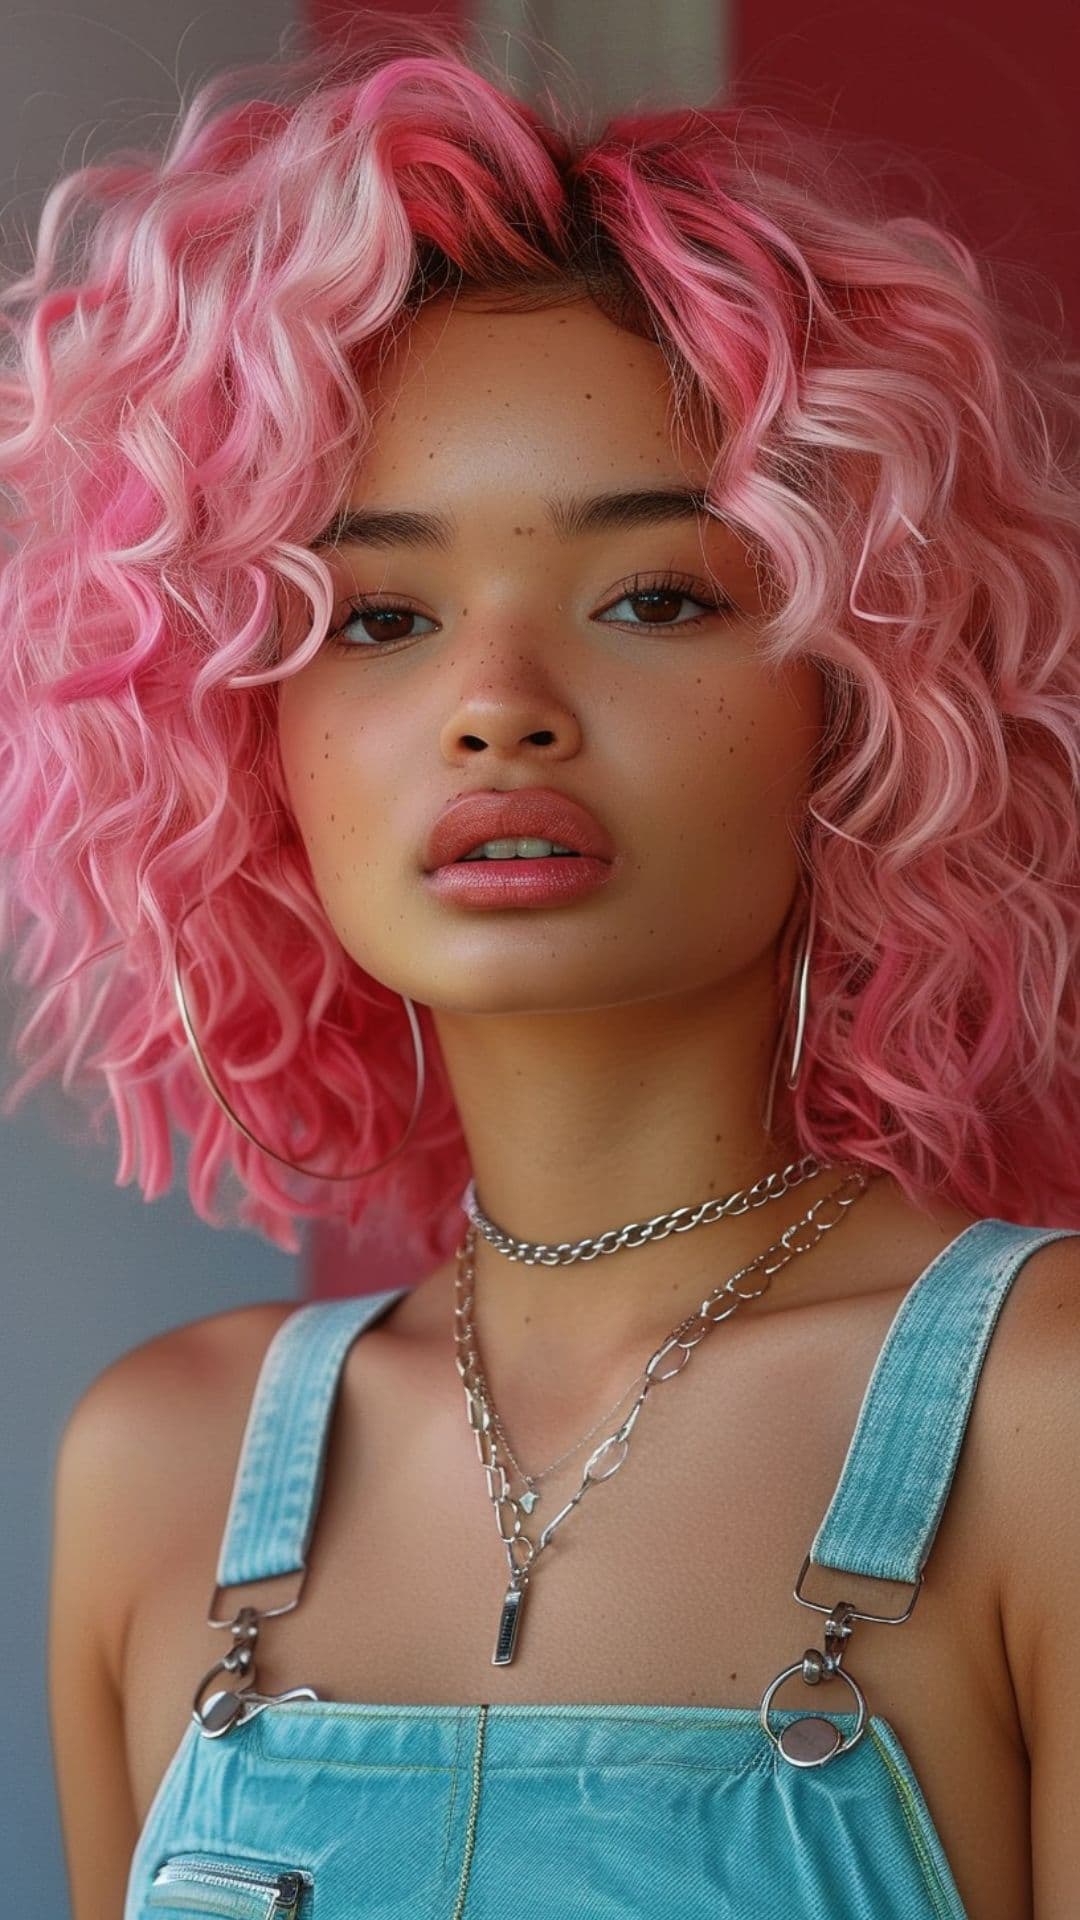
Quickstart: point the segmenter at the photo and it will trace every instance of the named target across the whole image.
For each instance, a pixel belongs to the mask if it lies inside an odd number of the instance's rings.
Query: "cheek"
[[[819,669],[804,662],[780,675],[767,675],[758,663],[737,662],[719,678],[695,680],[676,704],[651,703],[647,734],[638,743],[641,767],[652,767],[650,810],[659,839],[669,848],[704,852],[711,838],[713,853],[724,864],[742,865],[745,879],[747,857],[790,866],[793,852],[788,824],[796,824],[824,722],[824,689]]]
[[[357,784],[358,757],[351,734],[343,725],[340,704],[319,697],[317,688],[303,685],[302,674],[295,683],[282,683],[278,712],[278,737],[283,776],[291,810],[316,874],[331,875],[340,864],[340,853],[364,808],[364,797]]]
[[[283,778],[291,809],[304,839],[308,841],[312,828],[325,817],[323,801],[330,760],[330,741],[323,740],[320,748],[320,736],[327,728],[309,690],[299,683],[304,676],[298,676],[296,680],[283,681],[278,689],[277,732]]]
[[[765,677],[757,667],[744,686],[733,688],[727,743],[731,767],[750,774],[745,786],[750,795],[779,805],[796,798],[805,789],[824,724],[824,684],[819,670],[811,663],[802,662],[782,674]]]
[[[316,886],[332,921],[344,933],[340,920],[361,882],[372,887],[387,858],[386,831],[395,789],[394,766],[382,762],[372,749],[379,737],[378,725],[337,684],[305,682],[300,674],[294,685],[283,682],[278,711],[278,736],[283,775],[291,811],[308,856]]]

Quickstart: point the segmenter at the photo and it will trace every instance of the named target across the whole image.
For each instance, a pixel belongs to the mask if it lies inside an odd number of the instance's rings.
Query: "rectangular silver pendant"
[[[491,1663],[495,1665],[509,1664],[513,1660],[521,1609],[525,1594],[525,1589],[512,1587],[507,1590],[502,1606],[495,1648]]]

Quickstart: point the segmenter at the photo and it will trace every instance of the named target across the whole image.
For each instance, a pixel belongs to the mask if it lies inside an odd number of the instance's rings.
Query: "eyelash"
[[[628,624],[631,629],[647,632],[684,631],[689,628],[695,629],[712,613],[733,613],[737,611],[733,602],[724,594],[714,597],[698,591],[700,583],[690,577],[673,573],[647,578],[638,575],[625,585],[610,605],[617,605],[622,599],[634,599],[653,593],[663,593],[691,600],[705,608],[701,614],[688,620],[654,622],[640,621],[610,624]],[[430,618],[417,610],[390,598],[383,600],[369,596],[349,603],[349,619],[327,636],[325,644],[330,651],[342,654],[391,650],[421,636],[399,636],[387,641],[371,640],[360,642],[344,640],[339,637],[353,620],[365,618],[380,612],[393,612],[421,618]]]

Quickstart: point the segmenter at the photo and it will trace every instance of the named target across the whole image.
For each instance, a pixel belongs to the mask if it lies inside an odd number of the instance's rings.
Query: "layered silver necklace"
[[[460,1203],[470,1222],[456,1257],[454,1324],[456,1365],[464,1386],[467,1414],[484,1472],[499,1535],[506,1550],[509,1581],[502,1603],[491,1664],[506,1665],[514,1659],[523,1604],[538,1556],[590,1488],[611,1477],[625,1461],[633,1429],[652,1386],[679,1374],[696,1346],[714,1326],[766,1291],[774,1274],[798,1254],[809,1251],[867,1189],[875,1171],[857,1165],[766,1248],[711,1291],[665,1338],[618,1400],[573,1446],[538,1473],[526,1474],[513,1456],[482,1368],[472,1316],[475,1281],[475,1246],[478,1231],[505,1258],[525,1264],[565,1265],[586,1261],[750,1210],[774,1200],[833,1164],[807,1156],[720,1200],[712,1198],[695,1208],[684,1207],[573,1243],[544,1244],[519,1241],[496,1226],[480,1207],[471,1180]],[[523,1517],[530,1515],[540,1499],[540,1483],[583,1446],[624,1402],[639,1380],[642,1384],[624,1420],[591,1451],[578,1489],[545,1526],[536,1543],[524,1532]],[[512,1494],[503,1454],[522,1483],[522,1492]],[[755,1271],[764,1274],[760,1285],[748,1289],[738,1284]]]

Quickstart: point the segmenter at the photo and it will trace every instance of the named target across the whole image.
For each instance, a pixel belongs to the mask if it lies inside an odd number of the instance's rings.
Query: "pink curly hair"
[[[412,1105],[412,1049],[401,1003],[352,962],[328,923],[286,798],[275,729],[276,681],[311,658],[334,615],[331,574],[313,546],[342,504],[371,424],[365,381],[425,299],[475,289],[510,307],[586,296],[665,352],[676,414],[713,461],[710,502],[764,554],[778,593],[759,637],[766,659],[812,655],[825,677],[828,715],[800,849],[815,889],[817,928],[804,1062],[791,1113],[802,1151],[885,1168],[916,1202],[932,1188],[969,1210],[1027,1222],[1079,1225],[1080,944],[1080,486],[1075,372],[1051,332],[1009,310],[963,243],[929,219],[887,217],[848,160],[769,111],[733,105],[621,115],[589,137],[505,95],[441,28],[378,16],[356,40],[219,75],[179,113],[164,155],[125,149],[54,184],[44,204],[31,271],[0,294],[0,464],[14,536],[0,572],[0,860],[14,978],[34,990],[16,1051],[33,1062],[5,1095],[6,1114],[48,1075],[119,1123],[118,1180],[155,1199],[172,1181],[171,1121],[191,1137],[187,1179],[193,1208],[216,1226],[219,1175],[231,1168],[241,1187],[236,1218],[295,1252],[299,1215],[388,1224],[416,1266],[443,1258],[459,1236],[468,1158],[428,1008],[419,1009],[430,1066],[424,1112],[407,1150],[382,1173],[344,1184],[298,1180],[248,1142],[211,1099],[184,1039],[170,978],[174,928],[187,907],[185,981],[207,1057],[247,1126],[287,1157],[337,1173],[390,1153]],[[284,603],[304,607],[304,644],[284,663],[277,621]],[[781,1006],[793,956],[787,937],[777,958]]]

